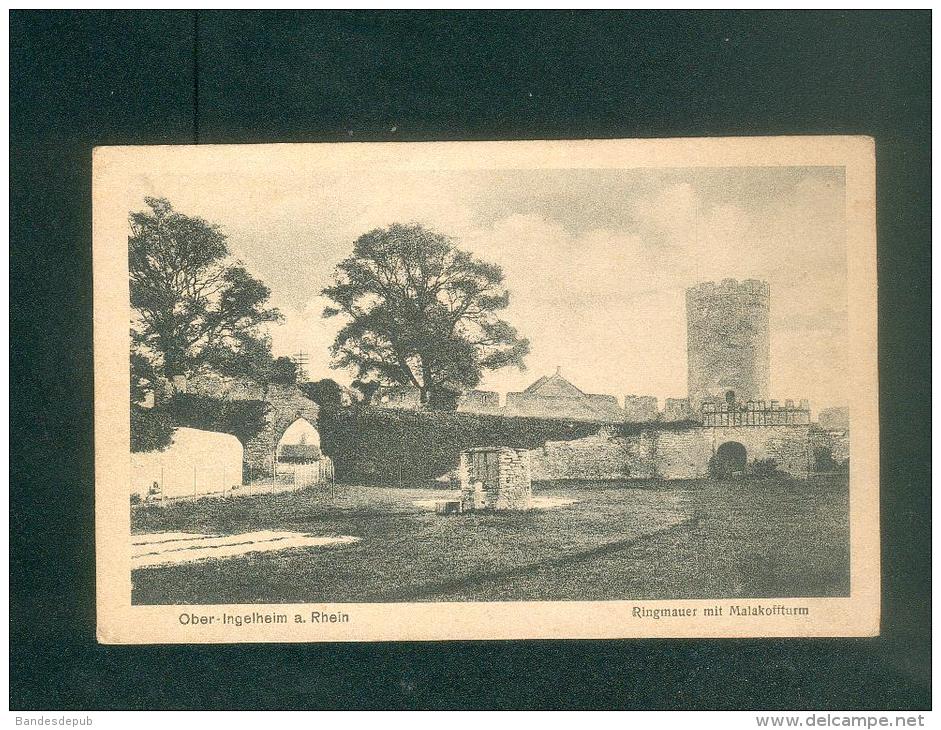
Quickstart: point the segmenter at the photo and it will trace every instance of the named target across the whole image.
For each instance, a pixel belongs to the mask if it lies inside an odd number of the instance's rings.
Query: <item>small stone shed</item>
[[[484,447],[462,451],[460,457],[460,474],[462,498],[462,510],[488,509],[499,510],[525,510],[530,507],[532,495],[529,454],[527,450],[504,447]]]

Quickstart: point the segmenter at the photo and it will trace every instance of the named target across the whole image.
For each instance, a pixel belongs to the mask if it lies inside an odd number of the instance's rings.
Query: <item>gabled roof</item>
[[[543,376],[526,388],[523,392],[530,395],[537,395],[545,397],[560,397],[575,398],[584,397],[585,393],[580,390],[561,375],[561,370],[557,369],[556,373],[550,376]]]

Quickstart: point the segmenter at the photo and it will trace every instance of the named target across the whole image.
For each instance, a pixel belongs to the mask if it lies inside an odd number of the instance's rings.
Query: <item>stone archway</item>
[[[276,463],[283,464],[308,463],[318,461],[321,457],[319,432],[305,417],[299,417],[285,429],[278,442],[275,454]]]
[[[726,441],[719,446],[712,458],[711,471],[720,478],[726,478],[738,474],[743,474],[747,464],[747,449],[742,443],[735,441]]]
[[[261,475],[273,475],[276,461],[276,452],[285,433],[299,420],[305,420],[315,431],[318,423],[319,406],[302,394],[296,386],[273,385],[268,388],[265,399],[269,406],[265,417],[266,427],[246,445],[246,461],[251,470]]]

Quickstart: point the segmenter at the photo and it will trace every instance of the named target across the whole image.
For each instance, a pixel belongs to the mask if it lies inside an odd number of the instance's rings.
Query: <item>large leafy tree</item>
[[[191,374],[205,368],[232,375],[264,376],[270,369],[272,361],[270,342],[259,325],[280,319],[278,311],[266,305],[271,291],[230,256],[226,237],[219,227],[200,218],[187,216],[175,211],[165,198],[145,198],[149,210],[131,213],[129,245],[130,299],[132,310],[132,388],[154,389],[157,382],[172,381],[175,376]]]
[[[450,238],[418,225],[393,224],[387,228],[372,230],[355,240],[353,254],[337,265],[333,284],[322,291],[334,304],[324,310],[324,317],[344,316],[346,321],[332,345],[335,367],[355,369],[358,379],[373,378],[384,384],[412,385],[420,390],[423,404],[443,409],[454,404],[456,395],[479,384],[484,370],[513,366],[524,368],[524,357],[529,351],[529,342],[497,314],[510,303],[502,269],[455,247]]]
[[[343,393],[340,385],[330,378],[301,384],[300,389],[305,395],[316,403],[322,408],[335,410],[341,407],[343,403]]]

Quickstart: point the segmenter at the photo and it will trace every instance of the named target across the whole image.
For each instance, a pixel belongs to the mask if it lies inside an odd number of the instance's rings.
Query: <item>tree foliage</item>
[[[750,465],[750,474],[757,478],[770,478],[778,473],[778,465],[776,460],[772,457],[761,459],[754,459]]]
[[[268,375],[267,382],[284,385],[292,385],[297,383],[298,373],[298,368],[296,363],[290,357],[282,356],[272,361]]]
[[[484,444],[530,449],[540,447],[548,441],[563,441],[587,437],[598,432],[600,426],[596,423],[566,421],[557,419],[510,418],[494,415],[433,410],[412,410],[362,406],[321,411],[318,423],[322,450],[333,458],[338,480],[353,484],[380,484],[394,486],[425,484],[457,468],[460,451]]]
[[[342,391],[340,385],[334,380],[328,378],[312,382],[302,384],[300,387],[304,395],[316,403],[322,408],[331,409],[336,409],[342,407]]]
[[[270,406],[267,402],[260,400],[230,400],[209,396],[181,393],[176,393],[156,410],[167,413],[175,425],[236,435],[244,446],[261,432],[267,425],[265,417]]]
[[[132,404],[130,410],[130,447],[132,452],[162,451],[170,444],[174,427],[169,413],[158,410],[145,408]]]
[[[187,216],[175,211],[165,198],[145,198],[149,210],[130,214],[129,246],[130,300],[134,315],[131,330],[135,387],[145,387],[149,379],[171,380],[174,376],[191,374],[205,367],[227,375],[263,375],[271,365],[270,341],[260,332],[259,325],[280,319],[278,311],[267,306],[270,290],[239,263],[231,260],[226,237],[218,227],[200,218]]]
[[[362,380],[354,379],[351,384],[353,389],[360,394],[360,400],[362,404],[367,405],[371,403],[373,398],[379,389],[381,384],[376,380],[370,379]]]
[[[270,407],[267,402],[260,400],[230,400],[211,396],[181,393],[176,393],[156,406],[148,409],[132,403],[130,411],[131,452],[139,452],[163,450],[170,444],[174,427],[186,427],[235,435],[245,446],[267,426],[266,415]]]
[[[384,384],[412,385],[420,390],[422,402],[434,407],[452,407],[456,395],[479,384],[484,370],[513,366],[523,368],[530,343],[497,314],[510,303],[502,269],[456,248],[450,238],[417,225],[392,224],[389,228],[372,230],[355,240],[353,253],[337,266],[334,283],[322,291],[334,304],[324,310],[324,317],[345,316],[346,322],[333,342],[334,367],[354,369],[359,380],[373,378]]]

